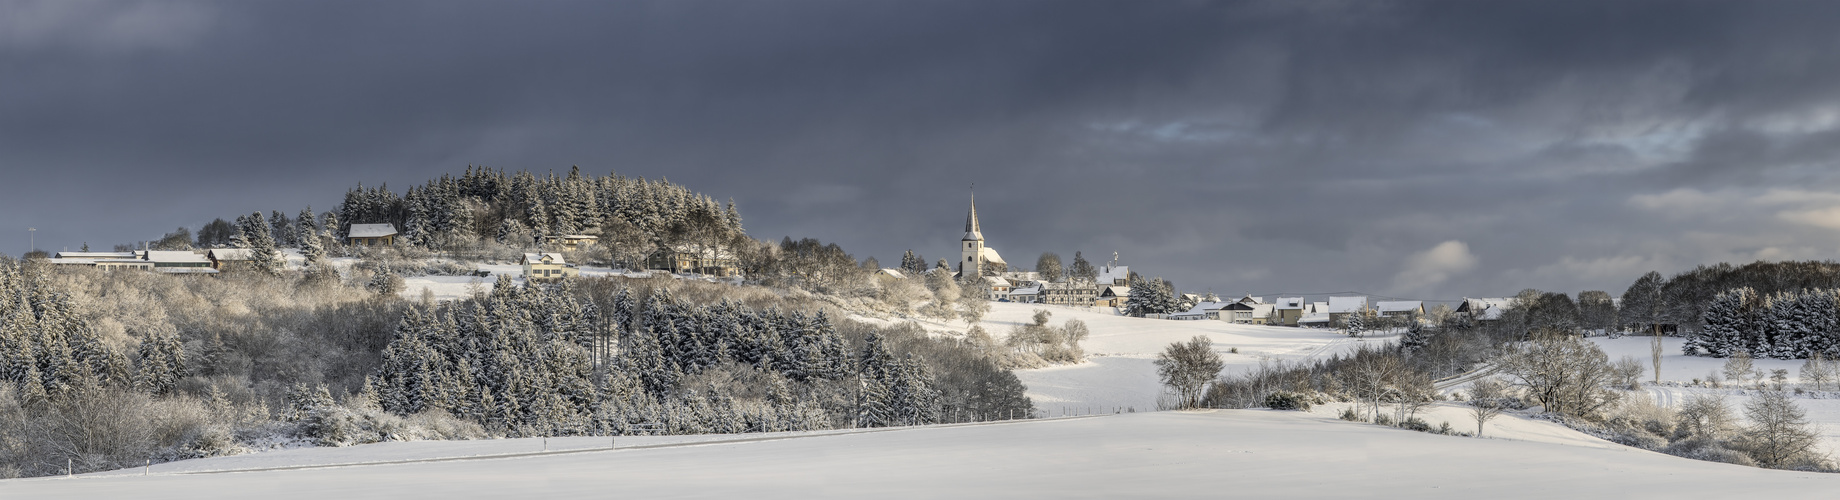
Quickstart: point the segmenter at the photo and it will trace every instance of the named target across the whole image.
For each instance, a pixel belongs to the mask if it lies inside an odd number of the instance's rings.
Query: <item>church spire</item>
[[[981,241],[984,239],[981,234],[978,221],[975,203],[975,191],[972,191],[972,198],[966,221],[965,234],[963,241]]]

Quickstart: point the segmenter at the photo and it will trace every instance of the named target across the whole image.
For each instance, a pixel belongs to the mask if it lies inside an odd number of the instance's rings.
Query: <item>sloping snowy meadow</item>
[[[1355,498],[1596,497],[1630,495],[1689,498],[1823,498],[1840,487],[1840,475],[1777,471],[1683,459],[1575,437],[1576,441],[1481,439],[1435,435],[1338,420],[1320,414],[1255,410],[1165,412],[804,435],[741,436],[701,443],[633,438],[634,448],[589,451],[587,443],[551,443],[582,448],[566,452],[529,454],[540,443],[531,439],[466,442],[464,454],[422,461],[361,465],[384,457],[413,458],[415,454],[370,451],[443,445],[447,443],[394,443],[351,448],[298,450],[289,460],[255,463],[244,457],[166,464],[144,477],[136,471],[0,481],[0,498],[261,498],[271,499],[366,498],[624,497],[643,498],[1185,498],[1208,497]],[[477,456],[495,451],[524,454],[494,458]],[[285,468],[288,464],[319,465],[311,468]]]

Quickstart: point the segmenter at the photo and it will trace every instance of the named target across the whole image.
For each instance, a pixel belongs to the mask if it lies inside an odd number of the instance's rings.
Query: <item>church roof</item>
[[[981,241],[984,239],[981,234],[975,206],[975,195],[973,195],[970,207],[968,212],[965,229],[965,235],[962,241]]]

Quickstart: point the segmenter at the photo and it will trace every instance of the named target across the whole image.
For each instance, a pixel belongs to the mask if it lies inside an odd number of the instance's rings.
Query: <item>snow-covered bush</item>
[[[1279,391],[1267,396],[1264,403],[1265,407],[1276,410],[1286,410],[1307,411],[1311,409],[1313,397],[1303,394],[1284,391]]]

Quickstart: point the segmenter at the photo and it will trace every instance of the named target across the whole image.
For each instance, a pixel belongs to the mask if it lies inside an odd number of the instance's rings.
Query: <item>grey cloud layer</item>
[[[1833,257],[1840,218],[1832,166],[1840,119],[1840,38],[1829,26],[1840,4],[1705,2],[670,2],[7,3],[0,7],[0,166],[11,178],[0,190],[0,228],[41,227],[42,247],[111,244],[250,210],[324,208],[352,183],[404,185],[472,165],[662,176],[740,203],[757,237],[814,236],[890,263],[909,247],[935,260],[952,251],[969,184],[978,184],[987,237],[1014,262],[1031,264],[1040,251],[1123,254],[1127,262],[1186,288],[1226,293],[1355,290],[1428,298],[1508,294],[1524,287],[1619,290],[1639,273],[1725,259]]]

